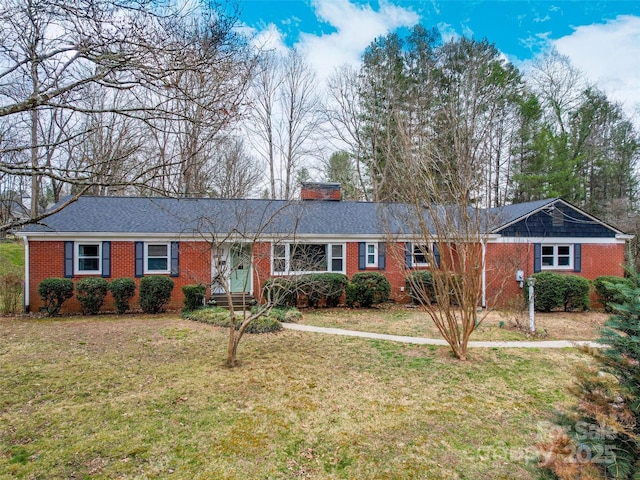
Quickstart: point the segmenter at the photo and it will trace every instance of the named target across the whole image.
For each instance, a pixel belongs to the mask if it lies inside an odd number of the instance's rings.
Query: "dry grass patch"
[[[439,332],[424,310],[401,305],[385,305],[375,309],[323,309],[303,311],[303,318],[300,323],[317,326],[338,328],[387,334],[413,336],[431,338],[440,338]],[[544,340],[564,339],[569,340],[591,340],[599,338],[599,330],[609,315],[599,312],[553,312],[549,313],[536,313],[536,328],[545,332]],[[528,327],[528,312],[500,311],[490,311],[471,336],[471,340],[484,340],[507,341],[531,340],[525,332],[516,328],[517,323]],[[486,313],[478,313],[482,317]]]
[[[280,333],[245,337],[238,352],[243,364],[233,371],[223,367],[227,337],[225,330],[165,315],[156,317],[136,316],[56,319],[52,320],[0,319],[0,472],[20,478],[106,478],[247,479],[336,479],[340,478],[377,479],[527,479],[534,478],[528,461],[543,421],[550,419],[553,409],[572,401],[566,392],[573,365],[589,360],[575,351],[473,350],[471,362],[453,361],[446,348],[409,346],[387,342],[285,331]]]

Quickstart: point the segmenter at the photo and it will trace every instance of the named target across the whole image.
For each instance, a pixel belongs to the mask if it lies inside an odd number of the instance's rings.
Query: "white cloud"
[[[346,64],[351,65],[359,64],[361,55],[368,45],[377,37],[401,27],[407,27],[418,23],[419,17],[416,13],[408,9],[397,6],[382,0],[378,11],[373,10],[370,5],[355,5],[346,0],[314,0],[313,4],[318,18],[334,27],[336,31],[328,34],[317,35],[301,32],[295,48],[302,54],[316,71],[320,79],[324,80],[330,76],[336,67]]]
[[[640,17],[636,16],[624,15],[603,24],[596,24],[577,27],[572,34],[553,41],[553,44],[560,53],[569,57],[573,65],[583,71],[590,80],[596,82],[600,88],[604,89],[610,98],[623,103],[625,110],[631,115],[636,112],[640,103]]]
[[[269,24],[263,29],[259,31],[253,31],[250,36],[252,44],[257,48],[261,50],[271,50],[283,53],[287,52],[287,47],[284,38],[282,34],[273,23]]]
[[[445,43],[451,41],[457,40],[460,36],[455,30],[452,25],[444,22],[440,22],[437,24],[437,28],[442,38]]]

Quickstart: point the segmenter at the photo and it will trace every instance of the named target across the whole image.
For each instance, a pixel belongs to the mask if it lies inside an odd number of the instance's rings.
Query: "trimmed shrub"
[[[200,309],[188,311],[183,311],[182,317],[187,319],[209,324],[222,327],[230,327],[229,311],[227,309],[219,307],[206,307]]]
[[[183,312],[183,318],[226,328],[230,327],[230,319],[228,310],[217,307],[207,307]],[[246,332],[253,334],[274,332],[282,330],[282,326],[279,320],[272,315],[264,316],[264,315],[253,320],[249,325]],[[239,329],[241,323],[237,321],[236,328]]]
[[[140,288],[139,293],[141,310],[145,313],[150,313],[154,314],[163,311],[169,301],[175,283],[170,278],[163,276],[149,276],[143,277],[140,281]]]
[[[574,275],[563,275],[564,287],[563,298],[565,311],[578,310],[588,310],[590,303],[589,294],[590,288],[590,284],[587,279]]]
[[[116,310],[118,314],[124,314],[130,308],[129,305],[130,300],[134,297],[136,286],[135,281],[131,278],[124,277],[122,278],[116,278],[109,283],[108,288],[114,299]]]
[[[433,279],[431,271],[422,270],[424,271],[412,271],[405,279],[405,287],[408,294],[414,302],[425,304],[435,302],[435,292],[433,286]]]
[[[23,293],[23,279],[18,273],[8,273],[0,277],[0,313],[5,314],[11,314],[18,313],[21,297]]]
[[[405,286],[408,293],[414,302],[423,304],[430,303],[438,303],[438,299],[435,290],[433,279],[433,273],[430,271],[413,271],[405,279]],[[449,285],[452,289],[449,293],[449,305],[456,305],[459,303],[454,289],[461,287],[462,276],[457,274],[440,272],[441,275],[450,275],[449,280]]]
[[[592,282],[599,302],[603,305],[605,312],[611,313],[614,309],[611,305],[624,303],[625,297],[617,287],[620,286],[632,288],[634,287],[633,281],[627,278],[612,276],[599,276]]]
[[[184,296],[184,310],[188,311],[203,307],[206,293],[206,286],[202,284],[197,284],[195,285],[186,285],[182,287],[182,289]]]
[[[293,307],[292,308],[286,307],[275,307],[270,311],[269,316],[274,318],[281,322],[285,323],[289,323],[296,322],[302,318],[302,314],[297,308]]]
[[[88,314],[93,315],[99,313],[107,293],[107,281],[102,278],[91,277],[87,278],[84,278],[77,282],[76,287],[76,296],[81,305],[81,313],[84,315]]]
[[[281,277],[267,279],[263,285],[263,295],[267,300],[268,302],[272,302],[274,306],[288,306],[290,307],[297,306],[297,295],[296,291],[297,287],[293,281],[287,278]]]
[[[537,311],[548,312],[555,308],[563,307],[566,311],[574,309],[586,309],[589,305],[589,281],[583,278],[573,275],[565,275],[553,272],[542,272],[532,275],[536,280],[534,288],[535,292],[535,297],[534,306]],[[529,288],[526,284],[523,290],[524,299],[528,302]]]
[[[554,308],[561,307],[564,303],[564,283],[561,275],[554,272],[543,272],[534,274],[535,282],[534,288],[535,294],[535,298],[534,307],[536,311],[549,312]],[[524,297],[528,302],[529,294],[529,288],[525,281],[523,292]]]
[[[315,274],[305,275],[297,279],[297,290],[304,294],[307,298],[309,307],[317,307],[323,304],[327,307],[336,307],[340,302],[345,292],[346,285],[348,284],[348,278],[346,275],[337,273],[321,273]]]
[[[347,275],[336,273],[325,273],[319,275],[319,280],[322,286],[324,297],[326,307],[337,307],[345,293],[346,286],[349,281]]]
[[[265,316],[263,315],[253,320],[249,325],[246,331],[248,333],[256,334],[265,333],[269,333],[278,331],[282,330],[282,325],[280,321],[275,318],[271,316]]]
[[[347,304],[350,306],[370,307],[370,306],[386,302],[389,297],[391,289],[390,283],[385,276],[377,272],[359,272],[354,275],[347,289]]]
[[[74,285],[70,279],[64,278],[49,278],[42,280],[38,286],[38,292],[45,306],[44,307],[50,317],[58,314],[64,302],[73,296]]]

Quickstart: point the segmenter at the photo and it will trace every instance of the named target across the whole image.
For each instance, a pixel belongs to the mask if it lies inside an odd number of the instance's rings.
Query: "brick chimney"
[[[302,182],[301,191],[301,200],[318,200],[341,201],[341,189],[339,183]]]

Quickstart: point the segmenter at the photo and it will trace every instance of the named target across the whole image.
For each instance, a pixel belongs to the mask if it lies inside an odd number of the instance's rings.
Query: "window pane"
[[[337,272],[341,272],[343,269],[343,260],[339,258],[333,258],[332,261],[332,271]]]
[[[99,271],[99,258],[78,258],[78,267],[80,271]]]
[[[375,252],[375,245],[371,244],[368,244],[367,246],[368,254],[374,254]]]
[[[340,244],[336,245],[332,245],[332,257],[335,258],[342,258],[343,256],[343,246]]]
[[[570,266],[570,257],[566,256],[559,256],[558,259],[558,266]]]
[[[168,259],[159,257],[160,258],[148,258],[148,271],[164,271],[168,270],[167,264],[167,260]]]
[[[273,250],[275,259],[276,258],[284,258],[286,250],[285,249],[285,245],[274,245]]]
[[[98,257],[99,253],[99,249],[98,245],[79,245],[79,256],[82,257]]]
[[[558,255],[567,255],[567,257],[570,253],[570,247],[568,246],[558,246]]]
[[[285,270],[285,260],[284,258],[276,259],[274,257],[274,272],[284,272]]]
[[[300,244],[293,247],[291,255],[291,271],[327,271],[327,263],[326,244]]]
[[[151,257],[158,257],[167,256],[167,245],[165,244],[162,244],[158,245],[148,245],[148,256]]]
[[[553,256],[554,254],[554,247],[552,246],[542,246],[542,255],[545,256]]]
[[[375,264],[375,255],[368,255],[367,258],[367,263],[370,264]]]
[[[427,247],[425,246],[418,245],[414,245],[414,259],[415,263],[420,264],[426,264],[427,262],[426,254],[427,250]]]

